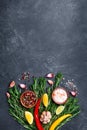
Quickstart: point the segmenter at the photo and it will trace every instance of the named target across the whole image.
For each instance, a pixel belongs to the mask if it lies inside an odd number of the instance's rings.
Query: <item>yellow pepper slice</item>
[[[73,115],[71,114],[66,114],[60,117],[56,120],[55,120],[51,126],[50,126],[49,130],[53,130],[65,119]]]

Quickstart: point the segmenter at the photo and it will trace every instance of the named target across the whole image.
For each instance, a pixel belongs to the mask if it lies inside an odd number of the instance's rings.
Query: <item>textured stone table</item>
[[[37,76],[43,75],[48,72],[52,72],[57,73],[55,72],[61,71],[63,74],[71,79],[74,78],[79,90],[79,96],[81,108],[81,112],[79,116],[78,116],[61,128],[61,130],[87,130],[87,1],[85,0],[28,0],[0,0],[0,130],[26,130],[22,126],[17,123],[8,113],[8,106],[5,94],[7,90],[8,83],[12,80],[16,80],[18,75],[25,71],[29,71],[33,74]]]

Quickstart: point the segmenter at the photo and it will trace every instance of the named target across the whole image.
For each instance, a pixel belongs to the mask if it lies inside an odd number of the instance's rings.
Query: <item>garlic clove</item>
[[[70,93],[74,98],[77,94],[77,92],[73,91],[71,91]]]
[[[52,73],[48,73],[46,76],[46,78],[54,78],[54,74]]]
[[[47,121],[49,124],[50,120],[50,119],[48,119]]]
[[[53,85],[55,83],[51,80],[47,80],[47,81],[49,85]]]
[[[15,86],[15,81],[12,81],[9,86],[9,88],[11,88]]]
[[[7,91],[6,94],[7,98],[10,98],[10,95]]]
[[[47,113],[44,111],[41,113],[44,115]]]
[[[19,84],[20,88],[25,89],[26,87],[26,85],[24,84]]]
[[[43,124],[47,124],[47,121],[44,121]]]

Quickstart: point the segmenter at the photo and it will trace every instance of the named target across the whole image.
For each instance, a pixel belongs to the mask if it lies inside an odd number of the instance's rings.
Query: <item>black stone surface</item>
[[[85,0],[29,0],[0,0],[0,130],[26,130],[22,126],[15,121],[8,113],[8,107],[7,100],[5,94],[8,88],[8,84],[12,79],[16,80],[18,75],[25,71],[28,71],[34,75],[38,76],[42,76],[48,72],[52,72],[57,73],[55,72],[61,71],[64,75],[69,77],[70,79],[74,78],[79,90],[79,96],[81,108],[81,112],[78,116],[61,128],[61,130],[87,130],[87,1]]]

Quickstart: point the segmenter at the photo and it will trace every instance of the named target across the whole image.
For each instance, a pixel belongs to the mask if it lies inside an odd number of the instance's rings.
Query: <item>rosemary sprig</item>
[[[46,90],[46,79],[42,77],[38,77],[40,78],[34,78],[33,80],[33,84],[31,86],[32,91],[33,91],[39,96],[37,97],[41,97],[44,93]]]
[[[8,98],[9,107],[9,111],[10,115],[12,115],[14,118],[16,120],[27,129],[30,130],[37,130],[35,126],[35,124],[29,125],[26,120],[24,114],[24,113],[27,109],[23,107],[20,103],[20,92],[15,85],[13,88],[9,88],[9,92],[11,96],[12,97]],[[31,111],[33,111],[32,108]]]
[[[53,89],[59,86],[60,83],[63,77],[62,73],[57,73],[57,75],[55,77],[54,82]]]

